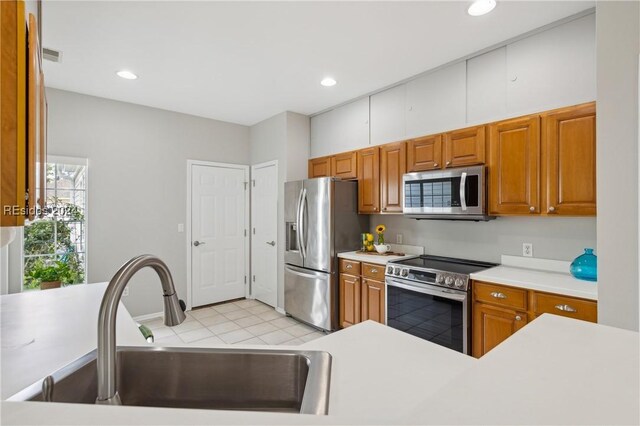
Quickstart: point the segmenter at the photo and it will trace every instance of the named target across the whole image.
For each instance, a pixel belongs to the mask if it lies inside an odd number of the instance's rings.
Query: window
[[[86,187],[87,165],[86,160],[73,158],[61,158],[50,157],[46,169],[46,208],[44,217],[28,223],[24,229],[24,277],[23,282],[24,290],[41,289],[41,282],[60,281],[65,285],[84,283],[86,279],[86,220],[87,202]]]

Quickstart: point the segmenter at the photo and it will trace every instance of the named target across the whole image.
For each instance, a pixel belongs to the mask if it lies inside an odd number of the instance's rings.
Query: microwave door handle
[[[466,183],[467,173],[463,172],[461,176],[459,193],[460,197],[461,207],[462,211],[466,211],[467,210],[466,197]]]

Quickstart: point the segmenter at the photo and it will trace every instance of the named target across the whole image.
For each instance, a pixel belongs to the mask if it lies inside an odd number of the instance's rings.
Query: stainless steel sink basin
[[[318,351],[293,351],[146,347],[118,347],[117,352],[117,379],[118,389],[123,405],[184,408],[286,412],[309,414],[327,414],[328,409],[331,363],[331,354]],[[96,351],[93,351],[52,374],[54,384],[50,400],[56,402],[95,404],[97,394]],[[8,400],[33,401],[43,401],[42,379],[13,396]]]

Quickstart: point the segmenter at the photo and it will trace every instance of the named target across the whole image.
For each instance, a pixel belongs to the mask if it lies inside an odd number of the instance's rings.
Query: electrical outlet
[[[531,243],[523,243],[523,256],[528,257],[532,257],[533,255],[533,244]]]
[[[180,223],[179,223],[177,227],[177,232],[179,233],[183,233],[184,231],[184,224]]]
[[[124,288],[123,295],[121,296],[125,297],[129,296],[129,287],[127,286]]]
[[[396,243],[399,244],[403,244],[403,234],[399,233],[396,236]]]

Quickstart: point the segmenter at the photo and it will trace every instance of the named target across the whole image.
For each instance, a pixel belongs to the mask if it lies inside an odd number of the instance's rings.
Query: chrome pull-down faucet
[[[181,307],[175,289],[171,274],[165,263],[157,257],[150,255],[142,255],[132,259],[126,263],[118,270],[109,283],[105,292],[100,308],[98,322],[97,364],[98,382],[98,394],[96,404],[121,405],[121,401],[116,388],[116,320],[118,305],[121,299],[124,289],[134,274],[141,269],[148,266],[154,269],[159,276],[163,290],[164,310],[164,323],[168,326],[174,326],[183,322],[186,317]]]

